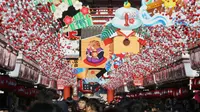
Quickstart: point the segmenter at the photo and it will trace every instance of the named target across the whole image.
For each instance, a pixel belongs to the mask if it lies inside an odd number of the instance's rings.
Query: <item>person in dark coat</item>
[[[68,112],[68,106],[66,102],[64,101],[59,101],[54,104],[57,104],[63,111],[64,112]]]
[[[38,102],[34,104],[28,111],[29,112],[64,112],[58,105],[50,103],[44,102]]]

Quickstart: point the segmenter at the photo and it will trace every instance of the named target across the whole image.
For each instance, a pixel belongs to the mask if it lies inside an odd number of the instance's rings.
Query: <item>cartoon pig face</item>
[[[135,8],[129,7],[131,8],[126,8],[122,7],[122,8],[117,9],[115,13],[115,17],[113,18],[111,22],[113,26],[124,30],[130,30],[135,29],[141,26],[142,24],[142,22],[139,17],[139,11]]]

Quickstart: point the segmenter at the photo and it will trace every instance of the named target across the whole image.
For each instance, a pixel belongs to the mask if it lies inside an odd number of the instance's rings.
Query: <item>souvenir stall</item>
[[[13,71],[15,67],[17,55],[18,55],[18,51],[16,50],[12,47],[8,45],[8,41],[6,40],[4,35],[1,32],[0,35],[0,83],[0,97],[1,99],[0,110],[9,109],[10,109],[13,104],[14,104],[15,100],[15,94],[12,93],[14,92],[13,90],[17,85],[17,81],[14,79],[8,76],[9,72]]]
[[[15,103],[16,99],[16,95],[14,93],[15,91],[14,90],[17,86],[17,81],[15,79],[11,78],[7,75],[0,75],[0,99],[1,101],[0,106],[0,110],[5,110],[3,109],[7,110],[5,109],[10,109],[13,104]]]
[[[153,99],[158,98],[156,99],[166,98],[164,99],[171,98],[181,98],[179,99],[186,97],[188,95],[189,91],[189,89],[187,88],[167,88],[167,89],[151,90],[146,92],[130,93],[126,95],[127,97],[134,98],[140,98],[149,99]]]
[[[1,35],[0,41],[1,57],[1,64],[0,68],[1,74],[1,86],[0,88],[2,92],[1,95],[5,95],[1,97],[3,97],[6,99],[2,100],[1,99],[2,103],[7,104],[6,107],[1,107],[4,108],[14,109],[10,107],[13,105],[16,107],[20,104],[19,103],[18,97],[21,96],[27,98],[31,97],[34,98],[37,93],[37,89],[33,88],[25,88],[24,86],[20,86],[20,83],[27,82],[28,80],[24,78],[23,80],[19,81],[17,75],[18,75],[16,71],[17,67],[19,70],[19,62],[22,61],[18,59],[20,53],[12,47],[8,45],[8,42],[2,34]],[[33,70],[31,70],[28,72],[29,70],[27,72],[26,70],[26,74],[30,75],[29,73],[31,73],[32,78],[31,76],[30,78],[34,80],[36,79],[37,81],[37,76],[35,79]],[[21,68],[20,70],[21,70],[20,72],[24,73],[24,72]],[[6,102],[10,102],[8,103],[4,103]],[[23,63],[27,64],[24,62],[23,62]],[[20,78],[22,78],[21,76]],[[4,100],[5,102],[3,102]]]
[[[191,79],[199,76],[199,75],[195,69],[194,71],[191,67],[190,61],[190,57],[188,53],[186,52],[187,53],[183,53],[179,56],[173,58],[177,61],[175,61],[171,63],[169,62],[166,66],[162,67],[156,72],[152,72],[153,77],[154,75],[154,80],[157,87],[160,88],[170,88],[176,86],[177,88],[182,87],[188,86],[186,87],[191,90],[191,86],[190,85]]]
[[[199,41],[194,42],[196,43],[192,43],[190,44],[191,46],[189,50],[190,55],[191,65],[192,69],[197,70],[198,74],[199,72],[199,47],[200,49],[199,45]],[[191,87],[194,89],[198,89],[198,83],[199,85],[198,81],[199,83],[199,78],[196,78],[192,79]]]
[[[194,43],[190,43],[190,47],[189,52],[190,56],[191,64],[192,69],[196,70],[199,74],[199,40]],[[190,82],[190,86],[193,91],[193,100],[194,98],[197,102],[193,105],[197,105],[195,106],[199,107],[199,100],[200,102],[199,97],[199,88],[200,84],[199,81],[200,83],[200,78],[198,77],[194,78],[192,78]]]

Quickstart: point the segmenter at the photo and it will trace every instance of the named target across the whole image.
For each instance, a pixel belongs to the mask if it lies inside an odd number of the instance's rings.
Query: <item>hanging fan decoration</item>
[[[54,14],[54,19],[58,20],[61,23],[62,27],[62,32],[66,32],[74,30],[81,29],[86,27],[94,25],[93,24],[92,19],[90,14],[90,10],[88,6],[83,6],[82,3],[77,0],[62,0],[60,3],[59,1],[55,2],[56,0],[51,2],[52,5],[50,6],[51,10]]]
[[[81,2],[77,0],[34,0],[34,2],[33,2],[35,6],[42,4],[43,5],[48,5],[50,7],[52,14],[53,12],[54,19],[59,21],[61,23],[62,27],[63,28],[59,30],[62,32],[66,32],[71,31],[88,27],[93,25],[92,18],[90,14],[90,11],[89,6],[83,6],[82,2]]]
[[[101,31],[101,36],[100,36],[102,40],[103,41],[110,37],[116,32],[117,28],[115,27],[110,23],[111,24],[106,25],[102,32]]]

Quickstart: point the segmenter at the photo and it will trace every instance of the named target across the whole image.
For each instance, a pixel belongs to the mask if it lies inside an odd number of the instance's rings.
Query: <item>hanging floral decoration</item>
[[[57,20],[53,19],[54,15],[51,11],[48,4],[38,4],[36,7],[33,1],[23,0],[9,0],[0,2],[0,12],[1,22],[0,31],[8,41],[8,44],[14,47],[15,49],[23,51],[24,54],[28,59],[35,60],[38,62],[42,72],[49,77],[56,79],[61,78],[65,79],[67,85],[72,85],[75,77],[72,73],[73,69],[65,59],[62,59],[64,56],[61,51],[64,46],[61,45],[60,42],[61,37],[66,38],[68,37],[64,34],[60,33],[59,30],[61,28],[60,24]]]
[[[200,38],[200,8],[197,1],[196,5],[192,2],[188,2],[186,7],[177,6],[172,14],[173,15],[168,15],[168,10],[161,12],[164,15],[170,16],[171,20],[173,20],[173,24],[169,26],[164,26],[158,25],[146,27],[141,27],[139,31],[144,31],[149,33],[149,35],[141,32],[137,32],[138,36],[140,36],[144,37],[145,41],[137,40],[141,42],[144,46],[139,54],[127,54],[124,59],[125,61],[117,68],[108,73],[114,75],[105,83],[102,86],[109,89],[115,89],[120,87],[124,85],[124,81],[125,82],[127,83],[132,81],[133,79],[132,75],[134,74],[137,76],[147,76],[152,74],[153,73],[172,67],[172,68],[176,66],[174,62],[175,62],[180,58],[183,51],[187,51],[188,49],[193,47],[197,45]],[[155,10],[153,13],[155,15],[159,13],[161,13]]]
[[[60,29],[62,32],[66,32],[75,30],[80,29],[93,25],[92,19],[89,12],[89,8],[85,6],[83,6],[83,3],[78,0],[64,0],[55,2],[56,0],[52,1],[48,1],[48,2],[50,5],[51,12],[54,14],[54,19],[60,21],[61,23],[62,28]]]

